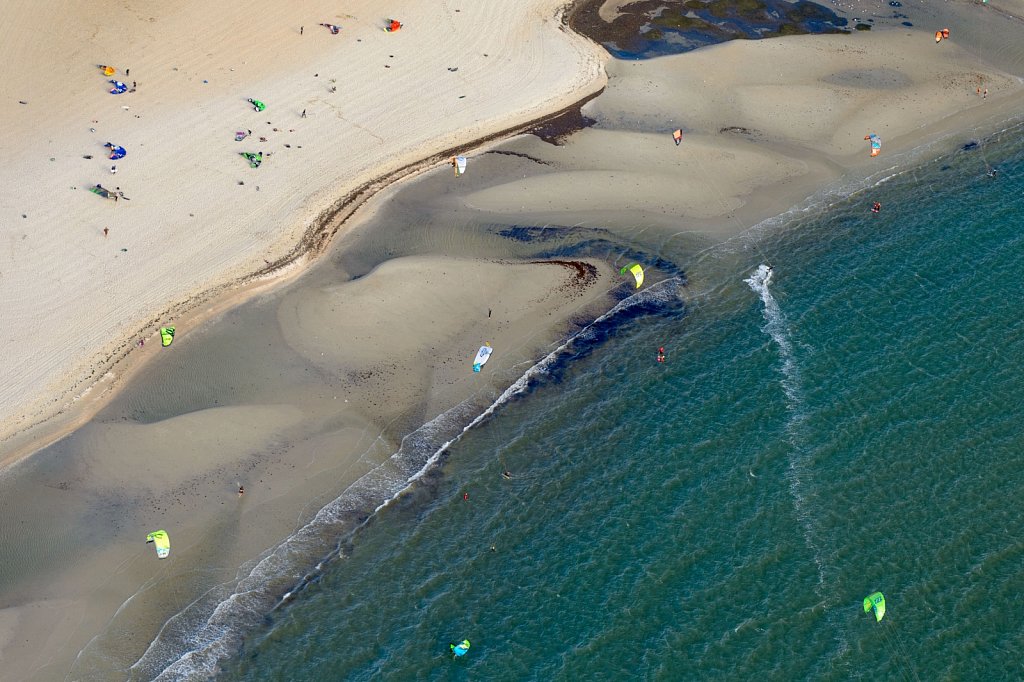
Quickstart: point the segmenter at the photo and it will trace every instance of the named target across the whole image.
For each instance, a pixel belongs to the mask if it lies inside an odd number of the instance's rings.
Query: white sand
[[[136,338],[171,320],[170,307],[256,270],[290,251],[315,217],[335,199],[363,183],[416,160],[565,106],[604,83],[599,49],[561,28],[558,1],[425,3],[397,0],[385,9],[406,24],[399,33],[384,33],[384,9],[369,0],[346,3],[343,15],[335,3],[320,1],[297,6],[271,1],[211,3],[194,0],[133,9],[15,1],[6,5],[0,39],[1,116],[5,124],[5,162],[0,168],[0,210],[4,247],[0,257],[0,321],[7,360],[0,392],[0,440],[64,407],[109,367],[108,357],[130,349]],[[113,97],[97,64],[114,64],[125,82],[138,81],[137,92]],[[102,144],[109,140],[129,150],[112,177]],[[106,201],[85,190],[96,183],[121,188],[130,201]],[[238,153],[261,150],[269,155],[260,169],[250,169]],[[267,111],[256,114],[245,100],[250,96],[267,102]],[[338,23],[344,29],[335,37],[317,22]],[[255,137],[235,143],[234,131],[249,129]]]

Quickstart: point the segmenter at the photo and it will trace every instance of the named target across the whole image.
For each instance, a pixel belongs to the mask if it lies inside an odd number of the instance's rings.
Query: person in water
[[[879,213],[881,209],[881,203],[877,201],[873,203],[872,209],[871,209],[873,213]]]
[[[663,347],[659,347],[657,357],[657,362],[662,363],[666,362],[665,361],[665,354],[664,349]]]

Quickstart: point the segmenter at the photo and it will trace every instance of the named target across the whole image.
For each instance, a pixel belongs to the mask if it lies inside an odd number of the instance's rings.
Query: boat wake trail
[[[815,538],[814,524],[808,508],[804,482],[809,457],[803,444],[803,425],[807,417],[804,398],[802,394],[800,373],[794,352],[787,321],[770,289],[773,273],[771,266],[762,264],[745,282],[761,298],[765,323],[761,330],[767,333],[778,348],[781,361],[782,386],[785,394],[789,419],[786,426],[787,438],[791,447],[786,474],[797,517],[801,525],[806,543],[811,550],[817,567],[819,596],[824,598],[825,568],[822,552]]]

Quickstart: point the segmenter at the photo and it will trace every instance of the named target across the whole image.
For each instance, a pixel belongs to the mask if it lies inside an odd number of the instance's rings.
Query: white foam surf
[[[808,455],[802,442],[801,432],[803,423],[806,419],[806,405],[802,394],[800,371],[794,351],[788,322],[770,288],[774,273],[771,266],[763,264],[745,281],[762,301],[765,324],[762,328],[777,346],[782,364],[780,370],[782,375],[781,384],[785,395],[789,419],[786,427],[790,448],[786,475],[798,520],[802,526],[805,542],[811,550],[817,567],[819,595],[824,597],[825,571],[823,555],[815,536],[813,520],[806,500],[804,480],[806,475]]]

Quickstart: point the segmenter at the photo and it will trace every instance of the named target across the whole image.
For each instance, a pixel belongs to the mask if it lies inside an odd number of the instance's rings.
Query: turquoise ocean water
[[[626,315],[595,338],[571,346],[543,371],[527,393],[506,403],[446,451],[443,464],[405,495],[378,512],[315,577],[246,638],[242,652],[222,665],[225,680],[586,680],[775,679],[1007,680],[1024,678],[1024,382],[1024,144],[1019,127],[906,172],[836,205],[750,233],[678,263],[692,276],[684,311]],[[877,589],[886,595],[888,614],[880,624],[862,610],[861,599]],[[473,643],[468,657],[453,661],[447,643],[466,638]],[[654,362],[658,346],[666,347],[668,363]],[[867,210],[876,198],[884,207],[878,216]]]

